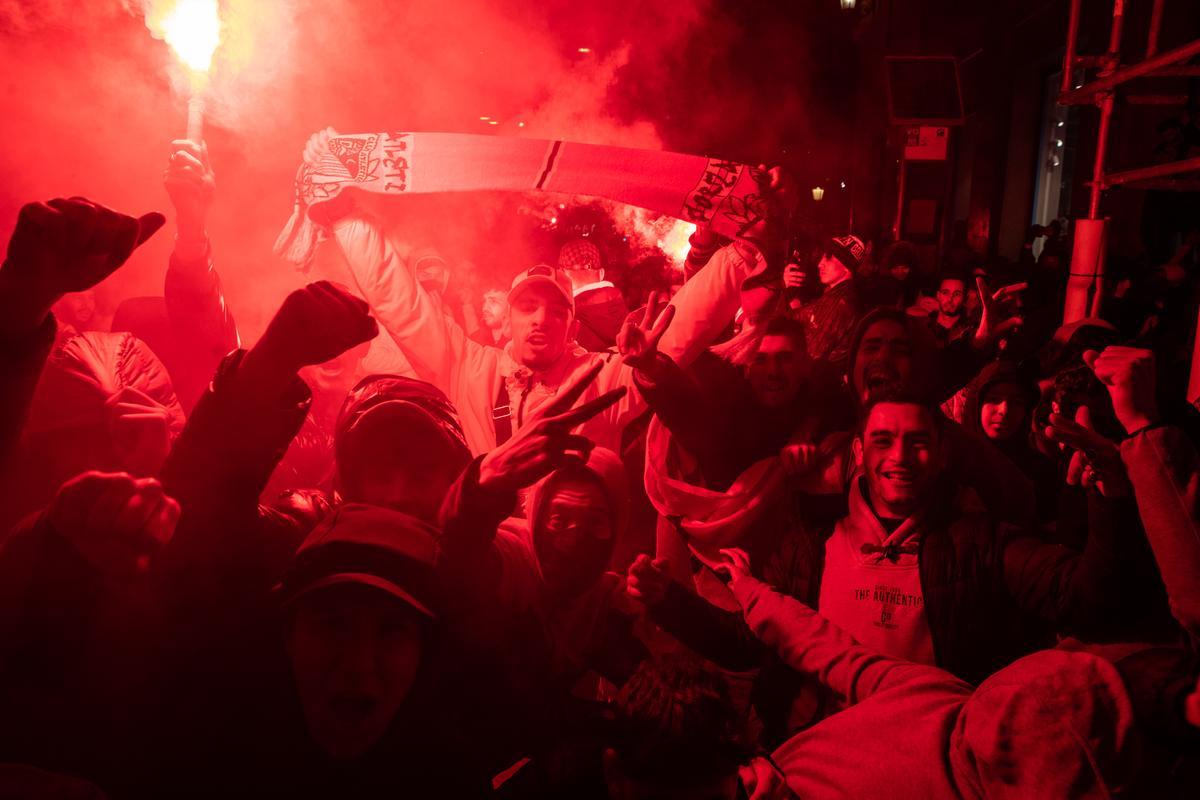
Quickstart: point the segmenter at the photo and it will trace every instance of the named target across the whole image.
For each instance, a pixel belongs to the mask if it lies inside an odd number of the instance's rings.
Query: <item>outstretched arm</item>
[[[270,569],[288,556],[287,542],[266,542],[258,528],[258,498],[271,474],[306,417],[311,395],[297,373],[303,366],[321,363],[373,337],[378,330],[363,301],[326,282],[318,282],[289,294],[261,339],[249,352],[232,354],[191,416],[162,471],[164,486],[179,502],[183,512],[175,537],[164,553],[163,568],[169,580],[164,582],[181,603],[201,614],[231,591],[233,582],[251,593],[270,587]]]
[[[420,284],[402,256],[377,223],[356,207],[351,194],[345,192],[322,208],[325,219],[345,257],[357,288],[371,307],[372,312],[412,365],[418,377],[439,387],[456,403],[461,403],[455,392],[457,373],[465,368],[480,375],[486,368],[476,366],[479,361],[498,361],[500,351],[471,341],[459,325],[447,319],[440,303],[435,302]],[[312,136],[306,145],[304,159],[316,164],[327,154],[329,138],[337,133],[329,128]]]
[[[163,225],[164,217],[155,212],[136,219],[81,198],[57,199],[44,203],[31,203],[22,207],[0,273],[0,382],[0,464],[8,460],[24,425],[37,380],[54,339],[56,325],[49,309],[66,293],[82,291],[99,283],[124,263],[134,251]]]
[[[173,151],[164,178],[164,183],[176,211],[177,239],[169,261],[164,287],[165,305],[179,356],[171,365],[173,382],[182,404],[189,410],[195,405],[222,358],[241,344],[238,332],[221,290],[221,283],[213,264],[211,245],[206,230],[206,221],[216,184],[205,144],[176,139],[172,144]]]
[[[1195,446],[1179,428],[1165,426],[1144,430],[1125,440],[1121,447],[1121,455],[1128,469],[1143,524],[1169,596],[1172,610],[1177,621],[1195,637],[1200,637],[1200,461]]]
[[[848,705],[859,703],[875,693],[925,679],[933,672],[953,682],[953,677],[935,668],[894,659],[867,648],[804,604],[776,592],[745,572],[734,576],[730,586],[743,608],[747,623],[764,644],[776,649],[783,661],[797,671],[814,676]]]
[[[659,343],[659,350],[682,367],[687,367],[702,351],[706,350],[733,319],[741,303],[741,289],[743,281],[752,274],[765,268],[765,259],[757,248],[743,241],[721,248],[704,268],[682,286],[670,303],[676,309],[674,319]]]
[[[1157,401],[1156,365],[1153,353],[1147,349],[1113,346],[1100,353],[1088,350],[1083,358],[1109,392],[1115,414],[1129,436],[1120,446],[1120,458],[1126,468],[1143,525],[1164,583],[1175,619],[1195,637],[1200,635],[1200,457],[1193,442],[1180,429],[1163,424]]]

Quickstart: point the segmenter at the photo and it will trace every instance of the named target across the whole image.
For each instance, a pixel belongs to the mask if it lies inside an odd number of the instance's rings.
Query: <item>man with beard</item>
[[[958,275],[946,275],[941,278],[935,296],[938,310],[929,314],[929,328],[941,347],[966,336],[971,330],[970,322],[965,312],[966,280]]]
[[[508,318],[509,309],[507,297],[507,293],[500,289],[496,288],[488,290],[483,293],[480,309],[480,315],[481,327],[477,330],[472,338],[481,344],[502,348],[506,346],[511,339]]]

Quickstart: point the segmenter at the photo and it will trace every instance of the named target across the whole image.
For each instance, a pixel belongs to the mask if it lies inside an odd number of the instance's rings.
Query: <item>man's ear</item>
[[[605,276],[605,269],[601,267],[598,271],[598,276],[597,280],[600,281],[604,280]]]
[[[855,437],[852,443],[852,451],[856,467],[861,469],[863,465],[863,445],[861,437]]]

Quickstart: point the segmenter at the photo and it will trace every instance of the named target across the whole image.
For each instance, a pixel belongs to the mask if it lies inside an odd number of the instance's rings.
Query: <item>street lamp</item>
[[[843,10],[854,10],[856,6],[856,0],[840,0],[840,5]]]
[[[820,186],[816,186],[812,188],[812,196],[815,201],[821,201],[826,191]]]

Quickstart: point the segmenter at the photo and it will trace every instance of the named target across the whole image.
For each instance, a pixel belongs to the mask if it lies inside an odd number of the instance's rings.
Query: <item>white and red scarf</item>
[[[297,173],[294,211],[275,244],[276,253],[299,265],[309,264],[325,232],[309,211],[350,189],[390,195],[477,191],[539,191],[604,198],[712,228],[721,235],[740,239],[763,218],[767,207],[760,189],[761,171],[732,161],[676,153],[552,140],[521,139],[456,133],[382,132],[340,135],[329,139],[329,153],[315,166],[303,163]]]

